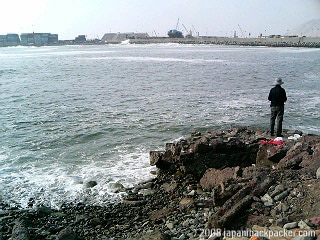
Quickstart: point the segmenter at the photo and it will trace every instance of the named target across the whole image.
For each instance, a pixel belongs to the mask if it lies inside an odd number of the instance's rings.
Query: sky
[[[256,37],[260,34],[266,35],[279,34],[283,35],[302,24],[314,19],[320,19],[320,0],[9,0],[11,1],[1,0],[0,13],[0,34],[15,33],[45,32],[59,34],[59,40],[73,39],[79,35],[86,35],[88,39],[102,38],[105,33],[116,32],[140,32],[147,33],[151,36],[166,36],[169,29],[177,29],[186,34],[187,31],[198,32],[200,36],[224,36],[233,37],[235,30],[239,37]]]

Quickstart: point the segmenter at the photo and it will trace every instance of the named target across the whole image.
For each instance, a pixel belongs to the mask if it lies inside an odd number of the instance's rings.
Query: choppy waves
[[[269,106],[267,95],[274,78],[280,75],[284,79],[288,97],[286,108],[284,127],[312,133],[320,133],[319,58],[317,51],[302,51],[295,49],[254,48],[211,46],[188,46],[176,45],[147,45],[143,46],[121,45],[49,47],[37,48],[7,48],[0,55],[0,103],[3,107],[0,118],[1,143],[0,150],[0,199],[16,206],[25,207],[33,203],[59,207],[63,202],[82,201],[93,204],[103,204],[119,198],[119,194],[115,194],[113,187],[116,182],[127,187],[151,177],[148,154],[150,150],[163,149],[165,142],[187,135],[196,130],[205,131],[217,127],[228,127],[232,125],[251,125],[267,127],[269,120]],[[91,188],[85,187],[88,181],[94,181],[98,184]]]

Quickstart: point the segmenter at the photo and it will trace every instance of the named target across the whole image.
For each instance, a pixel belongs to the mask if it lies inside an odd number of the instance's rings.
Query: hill
[[[294,35],[310,37],[320,37],[320,19],[316,19],[309,21],[293,29],[284,35]]]

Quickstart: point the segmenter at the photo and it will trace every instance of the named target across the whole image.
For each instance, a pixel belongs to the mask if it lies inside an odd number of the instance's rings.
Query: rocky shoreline
[[[127,193],[121,202],[111,203],[107,206],[89,206],[82,203],[66,203],[58,210],[42,206],[25,209],[14,209],[4,203],[0,203],[0,240],[33,240],[56,239],[60,240],[87,239],[205,239],[239,238],[244,239],[280,239],[311,240],[320,239],[320,135],[304,135],[298,131],[285,131],[283,139],[274,140],[264,131],[246,127],[241,127],[225,130],[214,130],[203,134],[196,132],[185,138],[166,144],[164,151],[150,151],[150,164],[157,166],[157,176],[130,189],[118,189]],[[264,236],[254,237],[257,233]]]

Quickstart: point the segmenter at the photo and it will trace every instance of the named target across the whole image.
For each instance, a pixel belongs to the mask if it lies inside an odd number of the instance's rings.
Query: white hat
[[[283,79],[279,77],[275,79],[274,85],[281,85],[285,83],[281,80]]]

